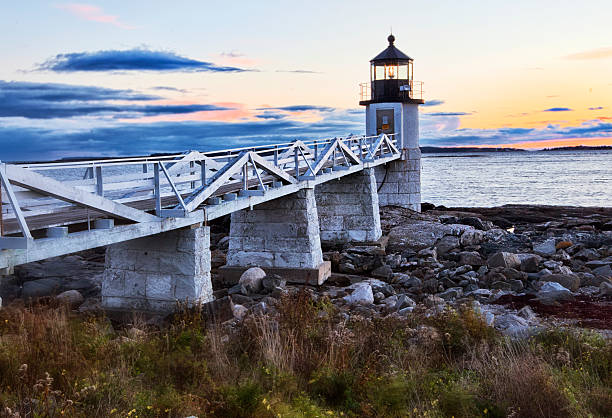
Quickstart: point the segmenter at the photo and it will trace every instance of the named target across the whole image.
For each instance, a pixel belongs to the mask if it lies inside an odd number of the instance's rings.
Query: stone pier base
[[[316,186],[315,192],[319,219],[321,240],[325,243],[333,244],[351,242],[373,242],[378,240],[382,234],[379,210],[379,203],[376,179],[373,169],[365,169],[360,172],[321,184]]]
[[[177,302],[204,303],[212,301],[212,286],[210,274],[210,227],[178,230],[107,246],[106,255],[106,266],[102,286],[102,305],[104,309],[124,311],[169,312],[176,308]]]
[[[398,206],[411,209],[417,211],[421,211],[420,174],[420,164],[421,154],[418,148],[403,149],[403,159],[393,161],[384,166],[378,166],[376,172],[376,178],[379,189],[378,192],[378,198],[381,206]]]
[[[323,262],[319,233],[319,224],[315,199],[313,189],[303,189],[291,195],[257,205],[251,210],[246,209],[231,214],[230,238],[227,259],[227,266],[221,268],[225,281],[230,283],[237,280],[236,276],[248,267],[259,266],[269,273],[279,274],[289,282],[320,284],[332,274],[328,262]]]

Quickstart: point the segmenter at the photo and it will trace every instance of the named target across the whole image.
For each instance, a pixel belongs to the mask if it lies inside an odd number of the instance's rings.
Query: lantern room
[[[413,81],[413,59],[405,54],[394,46],[395,37],[391,34],[387,39],[389,43],[387,48],[370,61],[370,81],[369,85],[361,85],[361,99],[360,104],[365,105],[372,103],[393,102],[410,102],[422,104],[422,92],[421,83]]]

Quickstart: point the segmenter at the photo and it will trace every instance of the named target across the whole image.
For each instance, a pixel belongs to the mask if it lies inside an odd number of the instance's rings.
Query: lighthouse
[[[377,167],[376,174],[379,202],[381,206],[392,205],[420,211],[421,207],[420,179],[421,157],[419,146],[418,106],[425,103],[422,96],[422,82],[413,80],[413,59],[394,46],[395,37],[391,34],[387,39],[389,43],[388,47],[370,61],[370,82],[361,84],[361,99],[359,104],[366,107],[366,135],[371,136],[383,134],[392,135],[401,151],[401,158],[382,167]]]

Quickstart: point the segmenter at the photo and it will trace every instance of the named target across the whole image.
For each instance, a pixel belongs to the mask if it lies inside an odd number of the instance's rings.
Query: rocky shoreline
[[[486,323],[511,336],[520,337],[531,335],[542,327],[566,325],[594,329],[607,336],[612,335],[612,208],[590,208],[512,205],[494,208],[445,208],[424,204],[422,214],[396,207],[381,208],[381,221],[384,235],[380,242],[363,245],[324,245],[324,258],[332,263],[332,277],[321,287],[308,287],[315,298],[326,297],[348,318],[352,315],[373,316],[408,316],[415,312],[435,314],[451,306],[470,305],[481,314]],[[102,249],[20,266],[15,269],[15,274],[4,279],[0,289],[4,304],[60,299],[81,312],[98,310],[100,286],[104,267],[104,251]],[[216,300],[207,308],[221,321],[239,321],[250,312],[273,312],[281,294],[304,286],[287,283],[256,268],[246,271],[238,284],[224,283],[216,270],[225,263],[228,240],[228,220],[211,225],[212,274]]]

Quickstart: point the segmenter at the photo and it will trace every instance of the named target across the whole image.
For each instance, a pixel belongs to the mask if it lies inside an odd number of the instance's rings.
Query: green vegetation
[[[282,298],[274,315],[248,317],[238,326],[205,323],[197,310],[184,310],[162,327],[151,327],[136,318],[130,326],[114,327],[106,317],[74,315],[62,306],[8,307],[0,310],[0,415],[12,417],[106,416],[113,417],[183,417],[187,416],[268,417],[376,417],[380,416],[443,417],[604,417],[612,415],[612,344],[597,335],[569,329],[546,331],[524,342],[509,342],[483,323],[479,315],[470,310],[448,311],[431,318],[417,312],[407,318],[366,319],[355,316],[346,321],[326,299],[313,300],[306,291]]]

